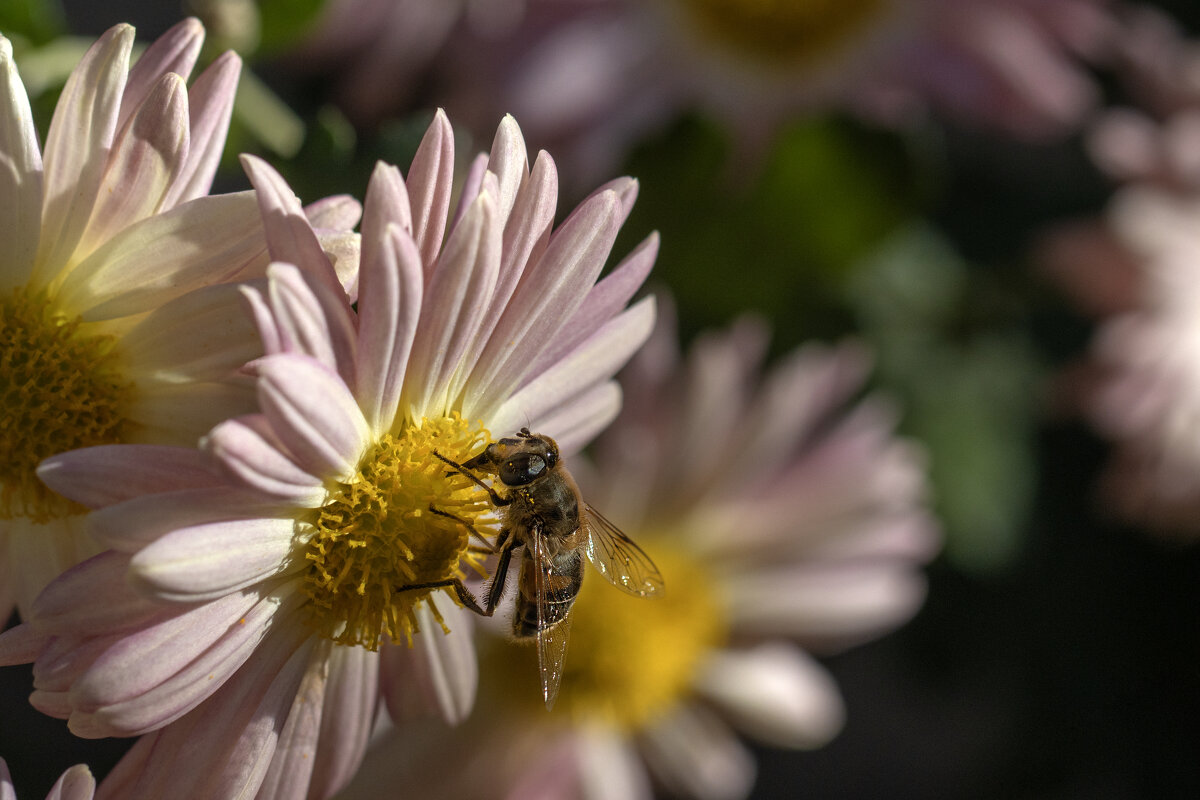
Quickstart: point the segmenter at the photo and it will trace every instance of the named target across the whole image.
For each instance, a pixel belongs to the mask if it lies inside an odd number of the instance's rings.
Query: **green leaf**
[[[261,48],[263,55],[279,52],[292,46],[307,33],[317,20],[325,5],[325,0],[260,0],[261,26]]]
[[[3,0],[0,4],[0,32],[9,38],[19,37],[34,45],[42,45],[61,35],[65,30],[65,21],[62,7],[57,0]]]

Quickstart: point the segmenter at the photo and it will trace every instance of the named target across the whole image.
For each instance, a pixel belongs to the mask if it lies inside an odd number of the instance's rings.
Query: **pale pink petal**
[[[411,202],[413,237],[418,246],[428,279],[441,247],[453,184],[454,166],[454,147],[453,132],[445,113],[439,108],[416,153],[408,175],[408,192]]]
[[[318,231],[324,230],[341,232],[350,231],[358,225],[363,213],[363,206],[353,196],[342,194],[329,196],[313,202],[304,207],[305,215],[312,227]]]
[[[410,358],[410,367],[405,382],[404,395],[409,415],[418,420],[427,413],[440,414],[452,398],[446,396],[448,383],[459,368],[463,353],[474,339],[496,281],[501,242],[501,233],[494,221],[494,199],[486,192],[478,197],[460,225],[453,231],[428,286],[421,318]]]
[[[208,194],[224,148],[242,63],[236,52],[227,51],[213,61],[195,81],[188,92],[191,140],[187,159],[178,177],[167,194],[164,204],[168,208]]]
[[[163,606],[135,593],[125,580],[129,565],[129,555],[113,551],[105,551],[70,568],[49,584],[33,604],[31,619],[35,621],[37,630],[46,630],[62,636],[85,636],[136,629],[150,620],[181,612],[180,609]],[[81,597],[89,598],[87,603],[78,602]]]
[[[311,658],[312,642],[301,626],[290,625],[263,640],[251,663],[224,684],[219,692],[189,714],[164,729],[143,738],[99,787],[99,800],[157,800],[174,795],[182,785],[196,798],[253,797],[267,772],[278,737]]]
[[[371,432],[351,392],[337,375],[314,360],[302,355],[287,354],[266,357],[257,363],[260,403],[276,434],[301,466],[311,474],[329,480],[349,480],[354,476],[359,462],[371,443]]]
[[[263,352],[267,354],[275,354],[284,352],[283,337],[265,294],[269,285],[259,280],[237,286],[246,304],[248,312],[254,323],[262,343]]]
[[[68,261],[75,249],[90,217],[117,125],[119,105],[126,81],[130,51],[134,38],[134,28],[122,23],[110,29],[98,39],[71,74],[57,104],[47,137],[45,151],[44,200],[41,233],[37,263],[41,269],[59,268]],[[39,283],[54,279],[52,274],[34,274]]]
[[[255,796],[256,800],[284,800],[309,796],[308,790],[317,755],[318,737],[321,726],[329,670],[328,655],[333,646],[329,641],[316,643],[286,716],[267,770]]]
[[[566,400],[613,376],[648,338],[654,326],[655,314],[654,297],[648,297],[611,319],[591,336],[511,396],[496,414],[495,418],[513,420],[525,415],[532,419],[540,418],[567,404]]]
[[[286,570],[303,568],[303,562],[294,563],[288,558],[292,553],[296,528],[296,521],[289,519],[251,519],[216,522],[170,531],[133,555],[130,567],[130,579],[137,590],[169,602],[194,602],[214,600],[224,595],[252,586]]]
[[[362,647],[330,647],[328,682],[325,689],[324,705],[309,791],[309,797],[328,797],[341,789],[353,777],[362,761],[379,707],[379,678],[380,656]]]
[[[222,465],[234,479],[248,488],[301,508],[316,508],[323,504],[327,494],[322,478],[311,474],[300,467],[281,449],[264,417],[258,416],[229,420],[217,426],[205,439],[205,448],[220,460]]]
[[[249,659],[258,657],[274,616],[283,616],[283,625],[297,625],[273,598],[260,599],[255,595],[231,595],[127,636],[108,649],[72,687],[70,694],[74,710],[69,721],[72,732],[84,737],[139,735],[169,724],[211,698]]]
[[[185,79],[190,75],[204,42],[205,32],[203,25],[195,18],[189,17],[175,24],[145,49],[130,69],[120,109],[118,127],[123,127],[151,93],[164,74],[173,73]]]
[[[443,602],[438,607],[451,633],[445,634],[425,604],[417,609],[420,633],[414,637],[411,648],[402,644],[385,647],[383,652],[384,692],[389,714],[396,721],[437,715],[449,725],[459,725],[469,716],[474,706],[478,680],[478,667],[474,643],[472,613],[451,602]]]
[[[504,229],[503,255],[492,309],[498,314],[505,308],[528,264],[536,262],[542,255],[549,241],[558,198],[558,177],[553,159],[543,151],[538,155],[528,179],[520,188]]]
[[[88,529],[94,538],[110,548],[124,552],[135,552],[166,533],[175,529],[214,522],[278,515],[284,516],[283,503],[242,489],[226,486],[209,488],[187,489],[140,496],[93,512],[87,517]]]
[[[371,428],[377,431],[389,430],[395,414],[420,311],[423,294],[423,271],[419,253],[404,224],[410,224],[407,194],[397,169],[380,163],[373,173],[367,196],[367,214],[363,226],[363,253],[360,271],[359,334],[356,395]]]
[[[570,399],[562,406],[543,417],[530,419],[520,424],[546,433],[556,440],[564,457],[578,452],[615,419],[621,408],[622,392],[619,384],[615,381],[609,381],[593,387]],[[511,425],[507,428],[497,428],[505,431],[513,429]]]
[[[253,192],[199,198],[161,214],[157,214],[126,228],[91,254],[69,274],[58,295],[63,306],[76,309],[87,321],[98,321],[150,311],[192,289],[222,282],[262,255],[263,237]],[[219,239],[212,236],[214,230],[223,232]]]
[[[836,683],[825,669],[799,647],[785,642],[772,642],[747,651],[729,650],[716,651],[710,655],[695,679],[694,688],[706,698],[717,705],[736,727],[763,742],[776,747],[808,749],[823,746],[840,731],[844,723],[845,711]]]
[[[4,155],[0,163],[0,240],[5,243],[5,268],[0,271],[0,291],[25,283],[29,276],[38,247],[38,236],[41,226],[42,190],[42,161],[28,98],[13,60],[11,42],[0,36],[0,154]]]
[[[269,303],[284,352],[301,353],[312,357],[353,385],[355,344],[352,319],[346,308],[332,315],[325,313],[330,304],[322,302],[320,295],[325,293],[310,284],[302,272],[290,264],[274,263],[268,269],[269,282],[268,293]]]
[[[552,235],[548,248],[538,263],[527,269],[468,382],[462,412],[470,418],[488,415],[483,411],[495,408],[518,385],[533,361],[579,306],[596,279],[616,236],[617,196],[610,192],[594,197]]]
[[[139,495],[188,488],[215,487],[221,482],[214,462],[205,454],[193,449],[150,445],[106,445],[72,451],[47,458],[38,467],[38,478],[55,491],[90,508],[100,508],[130,499]]]
[[[511,115],[506,114],[497,129],[488,161],[488,170],[496,175],[498,183],[497,208],[497,220],[502,227],[506,224],[515,202],[519,190],[529,175],[526,146],[518,124]]]
[[[68,768],[56,782],[47,796],[45,800],[92,800],[96,787],[96,782],[89,768],[84,763]]]
[[[890,565],[853,564],[825,569],[820,564],[770,570],[758,569],[744,575],[730,576],[724,583],[730,598],[731,625],[745,635],[790,636],[816,647],[841,648],[877,637],[909,620],[924,601],[926,585],[923,577],[910,571],[906,564]]]
[[[84,257],[123,229],[164,209],[166,195],[182,168],[190,146],[188,119],[187,92],[183,79],[174,74],[166,74],[156,85],[148,97],[117,135],[88,224],[75,253],[76,257]]]
[[[705,708],[681,705],[671,714],[646,730],[641,739],[647,763],[651,771],[669,792],[701,800],[740,800],[748,795],[754,780],[756,770],[753,756],[712,712]]]
[[[174,381],[225,379],[248,362],[262,355],[263,350],[252,318],[247,312],[240,285],[220,284],[190,292],[158,308],[121,337],[120,350],[134,378]]]
[[[485,177],[488,171],[488,155],[480,152],[473,160],[462,180],[462,186],[459,192],[459,199],[449,227],[451,231],[457,226],[466,212],[482,190]]]
[[[0,634],[0,666],[9,666],[34,662],[45,649],[53,635],[36,630],[31,623],[21,623]]]

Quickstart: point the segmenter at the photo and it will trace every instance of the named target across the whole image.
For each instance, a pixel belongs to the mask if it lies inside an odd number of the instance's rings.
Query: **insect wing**
[[[592,507],[585,504],[584,522],[588,530],[586,553],[593,566],[614,586],[632,595],[646,597],[658,595],[663,592],[664,582],[660,572],[649,556],[614,524]]]
[[[545,551],[540,526],[531,530],[531,547],[535,565],[534,577],[537,619],[536,647],[545,703],[548,710],[552,709],[561,683],[569,634],[569,606],[553,602],[554,598],[550,585],[552,563]]]

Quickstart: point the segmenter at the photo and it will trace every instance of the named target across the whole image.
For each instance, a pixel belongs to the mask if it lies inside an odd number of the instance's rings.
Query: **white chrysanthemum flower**
[[[664,576],[665,594],[652,600],[629,597],[594,579],[586,580],[572,613],[561,691],[552,714],[542,707],[531,650],[498,641],[481,651],[481,701],[477,714],[460,728],[386,740],[371,754],[344,797],[373,797],[387,785],[404,785],[427,798],[644,798],[657,783],[674,795],[720,800],[749,794],[755,763],[729,726],[778,747],[811,748],[827,742],[843,725],[844,707],[832,679],[811,656],[880,636],[910,618],[923,600],[925,580],[916,567],[934,555],[940,538],[927,509],[923,456],[911,443],[895,438],[893,411],[876,397],[845,408],[865,380],[866,358],[858,346],[805,347],[784,360],[755,388],[767,336],[760,325],[743,321],[727,334],[701,338],[686,363],[680,365],[668,327],[661,328],[629,369],[624,413],[600,440],[595,481],[581,480],[587,497],[651,555]]]
[[[82,508],[47,491],[34,474],[38,463],[49,455],[81,447],[116,442],[192,443],[217,421],[253,408],[250,387],[231,381],[233,371],[261,351],[239,305],[236,289],[221,283],[254,263],[265,265],[265,246],[253,192],[206,197],[223,145],[241,64],[235,53],[223,54],[188,88],[185,83],[199,52],[205,31],[191,18],[169,30],[129,69],[134,30],[126,24],[113,27],[92,46],[69,78],[57,106],[43,151],[39,148],[28,99],[17,72],[9,42],[0,36],[0,234],[0,393],[4,410],[0,445],[0,616],[7,617],[14,601],[28,615],[34,597],[53,576],[97,550],[82,533]]]
[[[382,690],[395,714],[436,709],[452,722],[466,716],[474,701],[477,673],[469,612],[456,605],[453,581],[482,575],[495,513],[485,492],[438,457],[465,461],[490,442],[490,433],[532,424],[556,437],[565,452],[576,450],[616,415],[621,397],[612,376],[651,332],[655,309],[649,298],[623,310],[652,267],[658,239],[653,235],[600,283],[596,281],[636,194],[636,182],[622,178],[594,193],[554,228],[557,185],[554,164],[543,152],[530,169],[522,136],[511,117],[501,123],[490,155],[475,159],[454,215],[449,216],[454,165],[453,130],[439,111],[404,180],[395,167],[377,166],[365,200],[358,302],[353,308],[291,190],[264,162],[244,161],[257,190],[272,258],[265,289],[247,291],[268,353],[254,363],[261,413],[223,422],[206,438],[206,451],[131,445],[92,448],[51,458],[39,472],[53,488],[94,509],[90,529],[110,549],[54,581],[34,604],[31,621],[0,637],[0,660],[34,660],[34,706],[64,719],[83,737],[146,734],[101,788],[102,797],[159,798],[187,785],[190,797],[324,798],[348,780],[362,756]]]
[[[46,800],[93,800],[96,783],[87,765],[80,764],[66,770],[54,785],[46,797]],[[3,758],[0,758],[0,800],[17,800],[17,798],[6,763]]]

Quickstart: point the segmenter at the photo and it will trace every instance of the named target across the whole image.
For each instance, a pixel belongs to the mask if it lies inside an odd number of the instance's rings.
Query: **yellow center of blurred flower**
[[[419,627],[414,612],[425,601],[445,631],[447,629],[429,594],[436,589],[407,587],[464,578],[464,565],[485,577],[482,565],[486,554],[478,541],[472,542],[465,522],[482,536],[494,536],[489,496],[466,477],[450,469],[433,452],[460,463],[481,452],[491,440],[486,430],[472,427],[456,413],[451,416],[408,425],[395,435],[384,435],[360,466],[356,482],[337,486],[326,505],[316,511],[305,552],[308,561],[307,584],[313,624],[321,634],[341,644],[377,649],[383,636],[397,643],[408,642]]]
[[[573,609],[563,679],[554,713],[561,710],[579,720],[603,721],[633,733],[673,707],[688,691],[697,669],[707,654],[724,643],[728,632],[726,615],[715,584],[702,566],[680,549],[658,546],[646,548],[664,576],[665,593],[655,598],[637,598],[617,590],[591,569]]]
[[[46,295],[19,287],[0,298],[0,465],[0,520],[26,516],[39,524],[85,510],[51,492],[36,478],[36,466],[46,457],[77,448],[117,442],[133,387],[124,379],[113,351],[113,337],[80,335],[78,318],[69,318],[54,309]]]
[[[794,67],[817,61],[837,50],[880,15],[887,0],[678,0],[703,36],[723,46],[766,63]]]

